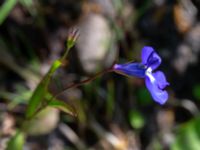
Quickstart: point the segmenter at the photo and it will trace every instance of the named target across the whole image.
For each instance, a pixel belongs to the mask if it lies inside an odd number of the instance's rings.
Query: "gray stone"
[[[114,43],[114,37],[112,32],[107,21],[102,15],[98,14],[91,13],[86,16],[85,17],[79,25],[78,27],[80,31],[80,36],[77,41],[76,47],[78,52],[78,56],[80,59],[80,61],[84,71],[87,73],[95,73],[97,70],[102,69],[105,67],[109,67],[113,62],[115,58],[116,54],[116,49]]]

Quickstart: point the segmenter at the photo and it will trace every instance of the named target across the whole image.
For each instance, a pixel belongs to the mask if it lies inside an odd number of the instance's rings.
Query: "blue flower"
[[[158,68],[158,67],[161,63],[161,59],[159,55],[155,52],[153,48],[149,46],[145,46],[142,50],[142,54],[141,57],[142,61],[141,63],[131,62],[133,63],[119,64],[115,64],[113,67],[114,71],[121,74],[130,76],[134,76],[142,78],[145,78],[145,83],[147,88],[151,94],[154,100],[160,104],[164,104],[167,100],[168,98],[168,94],[166,90],[164,90],[165,87],[170,84],[166,81],[166,78],[163,72],[159,71],[153,72],[154,70]]]

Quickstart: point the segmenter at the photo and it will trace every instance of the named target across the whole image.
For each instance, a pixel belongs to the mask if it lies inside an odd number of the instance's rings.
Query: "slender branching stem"
[[[106,73],[111,72],[114,70],[112,68],[108,68],[108,69],[102,71],[98,73],[93,76],[81,81],[77,83],[72,83],[70,84],[66,87],[60,92],[55,95],[52,99],[56,98],[58,96],[64,92],[69,89],[78,87],[82,85],[90,82],[94,80],[98,77]]]

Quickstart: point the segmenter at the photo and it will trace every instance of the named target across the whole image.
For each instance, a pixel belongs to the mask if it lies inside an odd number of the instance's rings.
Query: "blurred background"
[[[166,104],[162,106],[154,102],[146,88],[143,79],[129,78],[113,73],[106,74],[85,85],[68,90],[61,95],[60,99],[74,107],[78,115],[75,117],[56,109],[49,108],[28,126],[26,132],[26,139],[21,139],[25,150],[134,150],[200,150],[200,64],[199,60],[200,48],[200,0],[194,0],[78,0],[0,0],[0,149],[5,149],[7,141],[15,133],[23,118],[29,98],[39,82],[48,70],[53,60],[60,58],[64,52],[66,39],[70,28],[77,28],[79,32],[79,37],[75,45],[71,50],[65,65],[57,71],[52,80],[49,89],[53,94],[57,93],[73,82],[78,82],[87,77],[91,77],[96,73],[110,67],[114,62],[121,63],[132,61],[140,61],[140,53],[143,46],[148,45],[153,47],[162,58],[162,63],[159,69],[165,73],[170,85],[167,89],[170,96]]]

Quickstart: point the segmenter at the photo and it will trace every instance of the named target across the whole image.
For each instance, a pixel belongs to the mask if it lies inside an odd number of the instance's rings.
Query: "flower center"
[[[155,79],[153,75],[152,74],[152,68],[150,67],[148,67],[145,72],[145,75],[149,77],[149,78],[152,83],[155,82]]]

